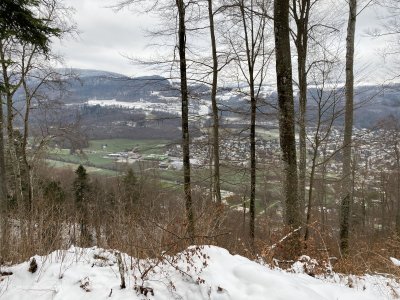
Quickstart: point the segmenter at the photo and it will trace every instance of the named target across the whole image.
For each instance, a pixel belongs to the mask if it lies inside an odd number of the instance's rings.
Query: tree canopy
[[[35,14],[35,10],[39,8],[41,2],[37,0],[2,0],[0,3],[0,39],[4,39],[10,37],[14,37],[22,41],[30,43],[37,46],[46,52],[49,50],[50,37],[60,35],[61,29],[53,27],[49,24],[49,20],[41,18]]]

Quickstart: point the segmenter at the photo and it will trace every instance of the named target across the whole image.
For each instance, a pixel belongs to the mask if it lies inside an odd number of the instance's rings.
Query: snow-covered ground
[[[192,247],[175,257],[165,257],[159,261],[137,260],[126,255],[119,256],[117,252],[104,250],[97,248],[84,249],[72,247],[68,250],[54,252],[47,256],[34,256],[38,266],[36,273],[28,272],[31,263],[27,262],[11,267],[3,268],[1,272],[10,271],[12,275],[0,277],[0,299],[15,300],[35,299],[40,300],[119,299],[148,299],[163,300],[167,299],[204,300],[208,299],[221,300],[255,300],[259,299],[278,300],[292,299],[309,300],[344,300],[395,299],[400,287],[395,282],[379,276],[366,276],[352,281],[353,289],[344,285],[350,280],[335,274],[326,279],[317,279],[301,272],[302,268],[297,264],[295,268],[299,273],[292,273],[270,268],[240,256],[230,254],[227,250],[212,246]],[[120,274],[119,269],[122,265],[125,270],[126,289],[120,289]],[[118,256],[123,263],[118,263]]]
[[[134,109],[144,111],[153,112],[151,111],[169,113],[175,115],[181,115],[181,107],[180,100],[175,97],[165,97],[158,95],[160,102],[149,102],[144,100],[132,102],[120,101],[114,99],[108,100],[99,100],[95,99],[86,101],[85,105],[91,106],[95,106],[97,105],[105,107],[115,107],[125,109]],[[189,106],[189,112],[190,116],[201,116],[205,117],[209,115],[211,105],[209,101],[202,100],[194,105],[192,102]]]
[[[113,107],[130,109],[134,109],[146,111],[154,111],[165,112],[178,115],[180,114],[179,102],[175,98],[167,103],[155,103],[144,101],[130,102],[122,101],[118,101],[114,99],[110,100],[88,100],[85,104],[89,106],[96,106],[96,105]]]

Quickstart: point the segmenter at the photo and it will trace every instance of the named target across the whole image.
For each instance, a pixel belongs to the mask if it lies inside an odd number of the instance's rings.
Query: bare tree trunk
[[[363,232],[366,233],[367,214],[367,207],[365,193],[365,177],[362,182],[362,220]]]
[[[381,212],[380,210],[381,216],[381,228],[382,232],[384,231],[385,227],[385,214],[386,198],[387,193],[384,191],[386,190],[385,185],[385,177],[383,172],[382,170],[380,176],[381,194]],[[373,226],[375,225],[373,221]]]
[[[314,181],[316,166],[316,161],[318,154],[319,147],[318,142],[318,132],[317,130],[316,139],[315,137],[316,143],[312,159],[312,164],[311,169],[309,186],[308,197],[308,201],[306,219],[306,224],[304,240],[307,242],[307,241],[309,237],[309,227],[311,219],[312,206],[313,198]]]
[[[8,150],[10,155],[15,181],[15,194],[19,202],[18,203],[22,204],[24,199],[23,195],[21,174],[20,161],[18,157],[15,145],[13,120],[14,116],[12,96],[8,93],[6,97],[7,103],[7,123],[8,145]]]
[[[299,199],[301,210],[303,211],[305,203],[306,171],[307,156],[306,143],[307,138],[306,135],[306,117],[307,95],[308,84],[307,81],[307,72],[306,68],[308,47],[308,26],[310,10],[310,0],[299,1],[298,7],[295,0],[293,2],[293,15],[297,29],[295,43],[297,51],[299,95],[299,174]]]
[[[255,237],[255,209],[256,187],[256,152],[255,133],[256,111],[256,99],[254,93],[254,85],[251,89],[251,113],[250,136],[250,163],[251,173],[250,196],[250,208],[249,206],[250,212],[250,236],[253,242]]]
[[[7,126],[8,146],[8,150],[12,161],[12,165],[15,181],[15,194],[19,203],[22,203],[23,198],[22,189],[22,185],[20,167],[20,162],[17,156],[14,141],[14,136],[13,119],[14,115],[13,106],[13,98],[12,100],[13,92],[17,89],[10,84],[9,76],[6,59],[2,43],[0,46],[0,58],[1,64],[5,98],[6,102],[7,110]]]
[[[274,23],[276,62],[277,84],[278,95],[279,113],[280,142],[285,175],[284,184],[284,188],[286,211],[286,216],[285,218],[286,224],[294,228],[300,227],[301,222],[301,218],[298,195],[298,183],[296,153],[295,130],[295,119],[292,80],[292,73],[291,54],[289,32],[289,0],[274,1]],[[298,252],[300,248],[299,240],[293,239],[294,247]]]
[[[250,132],[249,136],[250,148],[250,198],[249,209],[250,213],[249,224],[249,235],[251,244],[254,245],[255,229],[255,212],[256,190],[256,167],[257,163],[256,158],[256,120],[257,102],[259,98],[265,78],[269,60],[272,53],[267,50],[266,41],[266,31],[268,2],[264,1],[244,0],[233,1],[233,9],[239,9],[232,13],[233,19],[232,28],[238,29],[241,35],[240,39],[241,43],[234,42],[236,38],[228,39],[235,55],[235,60],[238,68],[246,81],[249,92],[246,92],[250,99]],[[232,33],[234,37],[238,33],[233,31]]]
[[[5,156],[4,135],[4,128],[3,103],[3,99],[0,93],[0,208],[3,212],[7,199],[7,178],[5,164]]]
[[[3,103],[2,98],[0,92],[0,229],[1,233],[0,238],[0,257],[6,257],[7,253],[4,251],[8,250],[6,246],[9,239],[8,236],[8,228],[7,205],[7,181],[5,163],[5,151],[4,142],[3,109]]]
[[[29,93],[27,84],[25,78],[23,78],[22,83],[25,93],[26,100],[25,105],[26,105],[24,117],[24,128],[22,140],[22,148],[21,146],[22,154],[22,162],[25,169],[23,182],[26,187],[26,196],[28,203],[28,208],[30,212],[32,209],[32,196],[31,173],[31,168],[28,161],[27,154],[27,146],[29,134],[29,120],[31,107],[31,103],[32,97]]]
[[[322,168],[321,181],[321,185],[322,193],[321,197],[323,205],[322,212],[321,210],[322,216],[322,221],[321,219],[322,228],[322,232],[325,232],[326,223],[327,219],[326,212],[327,208],[327,204],[326,179],[327,168],[325,163],[323,163]],[[324,148],[323,153],[323,161],[325,162],[326,160],[326,151]]]
[[[251,107],[250,112],[251,116],[250,125],[250,204],[249,208],[250,212],[250,216],[249,233],[252,244],[254,244],[255,232],[255,208],[256,186],[256,156],[255,133],[256,111],[256,106],[257,100],[255,94],[254,65],[255,60],[254,47],[255,47],[254,40],[254,35],[253,20],[251,20],[250,37],[249,37],[246,19],[245,10],[245,6],[244,1],[240,1],[240,7],[241,15],[244,28],[245,39],[246,53],[247,57],[248,73],[249,76],[248,81],[250,92],[250,101]],[[253,11],[253,2],[251,1],[250,11]]]
[[[340,214],[340,248],[343,255],[347,255],[349,247],[349,232],[352,197],[351,164],[352,141],[353,123],[353,109],[354,87],[354,52],[355,34],[357,11],[357,0],[349,0],[349,15],[347,31],[346,46],[346,76],[345,95],[346,99],[344,133],[343,152],[342,196]]]
[[[213,76],[212,83],[211,96],[213,119],[213,154],[214,158],[213,187],[214,197],[215,201],[219,204],[222,202],[221,197],[220,181],[219,148],[219,115],[216,94],[217,96],[218,76],[218,62],[216,42],[214,24],[214,19],[213,6],[212,4],[213,0],[208,0],[208,6],[210,29],[210,34],[212,50],[213,65],[212,72]]]
[[[307,155],[306,142],[307,139],[306,134],[306,106],[307,100],[306,96],[307,92],[307,80],[304,72],[299,80],[300,88],[300,95],[299,104],[300,108],[299,125],[299,186],[299,199],[301,210],[303,211],[305,203],[306,183]]]
[[[180,77],[182,104],[182,143],[183,159],[184,181],[184,186],[185,202],[188,225],[188,235],[192,243],[194,240],[194,234],[195,228],[193,207],[191,191],[191,182],[190,151],[189,147],[190,143],[188,113],[188,97],[187,74],[186,51],[186,39],[185,16],[185,12],[186,8],[183,0],[176,0],[176,5],[178,10],[179,26],[178,31],[179,43],[178,47],[180,60]]]
[[[10,82],[8,65],[8,61],[6,58],[4,50],[4,45],[0,42],[0,60],[3,84],[5,100],[7,109],[7,133],[8,141],[7,146],[11,164],[13,172],[14,182],[14,193],[17,203],[21,206],[20,213],[20,239],[22,243],[27,241],[26,236],[26,223],[24,219],[24,212],[26,207],[24,201],[20,164],[15,145],[14,136],[13,117],[14,119],[13,96],[20,84],[15,85]]]
[[[213,163],[214,159],[213,156],[214,150],[212,145],[213,145],[212,137],[211,137],[209,131],[208,134],[208,143],[209,147],[208,152],[209,160],[210,184],[209,188],[210,192],[210,198],[209,196],[210,203],[213,203],[215,199],[215,189],[214,182],[215,182],[213,177],[214,173]]]
[[[395,146],[395,152],[397,172],[397,178],[396,182],[397,188],[397,199],[396,218],[396,232],[400,237],[400,151],[398,143],[396,142],[394,148]]]

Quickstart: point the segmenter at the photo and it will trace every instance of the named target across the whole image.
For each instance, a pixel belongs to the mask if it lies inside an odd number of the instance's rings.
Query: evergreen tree
[[[88,224],[88,201],[90,188],[89,183],[88,175],[85,168],[80,164],[75,173],[76,177],[73,183],[73,188],[75,195],[75,200],[76,206],[78,213],[78,222],[80,226],[80,241],[82,246],[89,246],[91,241],[91,237],[89,232],[87,222]]]
[[[60,36],[61,30],[48,25],[48,20],[35,16],[34,10],[40,6],[40,0],[2,0],[0,3],[0,39],[4,39],[10,37],[14,37],[21,41],[26,42],[39,47],[45,52],[49,51],[50,36]]]
[[[123,178],[122,181],[123,188],[125,201],[127,201],[127,204],[132,206],[134,203],[138,198],[137,183],[137,179],[132,168],[129,168]]]
[[[78,165],[80,166],[76,169],[75,173],[77,177],[75,179],[73,184],[74,188],[75,197],[75,201],[79,209],[83,204],[89,191],[88,176],[86,169],[81,165]]]
[[[40,10],[41,0],[0,0],[0,46],[2,49],[4,42],[8,39],[14,39],[18,42],[28,43],[41,49],[45,54],[49,51],[49,45],[53,36],[60,36],[62,30],[49,24],[49,20],[39,17],[34,13]],[[3,134],[4,127],[3,112],[3,93],[7,93],[7,83],[0,81],[0,170],[0,213],[5,214],[4,210],[6,206],[7,190],[7,184],[6,180],[7,176],[5,158],[5,144]],[[11,64],[3,58],[1,62],[3,70],[3,76],[9,72],[4,67]]]

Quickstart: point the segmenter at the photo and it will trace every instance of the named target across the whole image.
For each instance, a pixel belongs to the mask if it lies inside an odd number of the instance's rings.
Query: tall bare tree
[[[289,0],[274,1],[274,24],[275,42],[276,64],[277,83],[279,114],[280,143],[284,168],[284,189],[286,212],[285,222],[288,225],[294,228],[301,226],[301,216],[298,195],[298,179],[296,155],[295,126],[295,119],[292,80],[292,70],[290,40],[289,15]],[[292,246],[298,251],[300,248],[299,242],[294,240],[295,245]]]
[[[6,124],[8,141],[7,146],[9,157],[11,160],[11,164],[13,172],[14,194],[19,204],[23,200],[22,181],[21,174],[20,161],[17,154],[14,138],[14,118],[16,114],[14,107],[14,95],[22,84],[19,60],[17,63],[16,60],[16,56],[21,53],[19,44],[15,44],[11,38],[6,41],[4,39],[0,45],[1,74],[3,85],[3,93],[5,101],[7,113],[7,120]]]
[[[291,7],[292,15],[296,25],[296,28],[294,34],[294,40],[297,52],[298,83],[299,89],[299,157],[299,201],[301,206],[303,207],[305,203],[306,170],[307,156],[306,118],[307,96],[307,57],[308,47],[309,21],[311,6],[311,0],[293,0]]]
[[[212,106],[213,124],[213,142],[212,140],[213,148],[213,189],[214,197],[217,203],[221,204],[222,200],[221,199],[220,174],[219,132],[219,112],[217,102],[218,75],[219,69],[218,59],[217,52],[217,44],[215,35],[214,16],[213,4],[213,0],[208,0],[208,12],[209,20],[210,34],[212,57],[212,74],[211,97]]]
[[[0,38],[1,46],[2,48],[9,39],[14,39],[21,42],[30,43],[36,46],[45,52],[49,50],[50,37],[60,33],[59,29],[46,23],[48,21],[35,14],[35,11],[44,3],[41,1],[26,0],[17,2],[9,0],[3,0],[0,9],[1,18],[0,21]],[[4,202],[7,196],[6,171],[4,160],[4,152],[5,154],[3,135],[3,108],[1,108],[0,125],[0,201]],[[0,94],[5,91],[5,83],[2,79],[0,82]],[[2,70],[4,71],[4,66],[10,63],[2,60],[1,62],[3,66]]]
[[[192,242],[194,239],[194,232],[195,228],[194,219],[194,215],[191,191],[190,156],[189,116],[189,101],[188,90],[187,73],[186,50],[186,29],[185,20],[187,4],[182,0],[176,0],[176,4],[178,16],[178,48],[179,54],[181,99],[182,123],[182,144],[183,160],[184,182],[184,188],[186,211],[188,223],[188,235]]]
[[[349,14],[347,27],[346,48],[346,71],[345,94],[346,103],[345,106],[345,121],[344,128],[343,151],[342,190],[340,216],[340,248],[343,255],[348,254],[349,244],[349,232],[352,197],[351,163],[352,151],[353,118],[354,102],[354,60],[355,34],[357,14],[357,0],[348,0],[349,10]]]
[[[254,242],[255,232],[255,212],[257,160],[256,157],[256,124],[257,106],[260,99],[263,85],[265,81],[266,74],[273,50],[268,47],[268,30],[267,25],[268,15],[268,11],[271,1],[237,0],[230,2],[229,15],[233,23],[231,28],[227,31],[227,38],[233,54],[235,63],[239,70],[238,78],[243,78],[246,83],[246,90],[242,91],[250,100],[250,205],[250,218],[249,231],[250,239]]]
[[[327,163],[332,157],[332,155],[327,156],[326,154],[321,156],[321,152],[325,153],[326,147],[334,142],[332,138],[332,132],[334,129],[334,124],[343,112],[340,105],[342,103],[343,95],[342,89],[338,89],[339,77],[336,81],[333,76],[337,60],[325,58],[318,63],[314,65],[311,76],[312,82],[314,88],[309,97],[312,104],[315,110],[310,109],[310,113],[316,116],[310,119],[310,124],[312,121],[312,127],[314,131],[311,137],[307,137],[311,146],[312,151],[310,176],[308,188],[305,231],[304,239],[307,243],[310,233],[310,228],[314,198],[314,191],[315,181],[317,174],[317,168],[322,165],[322,173],[325,173],[324,169]],[[323,214],[324,207],[321,206],[321,214]],[[321,185],[325,185],[322,179]]]
[[[172,73],[176,71],[175,66],[176,62],[179,66],[180,95],[181,97],[181,116],[182,138],[181,142],[182,150],[184,189],[184,194],[187,222],[187,232],[190,241],[194,242],[195,228],[195,222],[193,205],[192,200],[191,175],[190,152],[189,112],[188,66],[187,51],[187,28],[188,20],[194,22],[199,20],[197,10],[195,14],[190,8],[200,3],[196,1],[175,0],[174,2],[168,1],[125,0],[120,0],[115,7],[119,9],[129,6],[134,7],[140,11],[144,11],[147,13],[151,11],[158,11],[160,16],[165,17],[165,15],[172,17],[174,21],[172,25],[167,23],[171,21],[169,18],[163,29],[152,32],[154,36],[170,38],[172,36],[177,37],[174,41],[174,52],[176,49],[178,59],[174,58],[163,59],[154,61],[147,61],[146,65],[157,65],[158,68],[167,65],[168,70]],[[190,31],[195,31],[196,29],[190,28]]]

